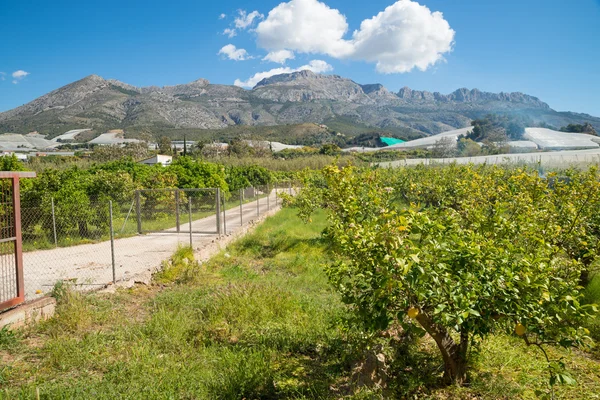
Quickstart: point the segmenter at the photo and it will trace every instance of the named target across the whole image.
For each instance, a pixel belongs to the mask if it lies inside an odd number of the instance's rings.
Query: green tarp
[[[380,137],[381,141],[387,146],[389,146],[401,143],[405,143],[405,141],[400,139],[385,137]]]

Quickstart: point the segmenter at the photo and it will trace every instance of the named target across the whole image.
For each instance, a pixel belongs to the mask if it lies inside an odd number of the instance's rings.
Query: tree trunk
[[[88,238],[89,236],[88,226],[86,221],[80,221],[78,222],[79,234],[81,238]]]
[[[415,318],[420,324],[435,341],[441,353],[444,363],[444,378],[447,384],[452,384],[461,385],[465,383],[467,379],[467,356],[469,339],[468,330],[461,331],[461,341],[457,344],[448,333],[446,329],[434,323],[426,314],[421,313]]]

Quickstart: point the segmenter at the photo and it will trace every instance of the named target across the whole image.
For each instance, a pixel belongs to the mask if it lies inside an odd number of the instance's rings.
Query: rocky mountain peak
[[[249,91],[235,86],[210,84],[207,79],[200,79],[181,85],[139,88],[113,79],[107,80],[97,75],[91,75],[55,90],[24,105],[0,114],[0,132],[25,132],[36,131],[55,134],[64,133],[65,129],[80,129],[84,128],[111,129],[115,127],[154,126],[158,130],[166,128],[221,128],[231,125],[281,125],[301,123],[327,123],[338,118],[362,126],[368,126],[405,135],[433,134],[467,126],[474,116],[495,113],[527,115],[530,111],[533,119],[560,127],[572,123],[590,122],[600,130],[600,119],[579,114],[557,113],[538,98],[521,93],[489,93],[474,89],[461,88],[447,95],[403,88],[393,94],[380,84],[359,84],[349,79],[335,75],[323,75],[306,70],[265,78]]]
[[[373,101],[364,92],[361,86],[349,79],[334,75],[329,75],[317,74],[307,70],[291,73],[278,75],[263,79],[252,90],[253,94],[263,99],[279,102],[299,102],[321,100],[347,101],[365,103],[372,103]]]
[[[79,82],[91,82],[98,83],[105,82],[105,79],[102,77],[96,74],[93,74],[89,75],[80,80]]]
[[[318,79],[319,76],[326,76],[324,75],[319,75],[309,70],[304,70],[291,73],[275,75],[261,80],[255,85],[254,89],[258,88],[262,86],[273,85],[292,82],[301,81],[305,81],[313,79]]]

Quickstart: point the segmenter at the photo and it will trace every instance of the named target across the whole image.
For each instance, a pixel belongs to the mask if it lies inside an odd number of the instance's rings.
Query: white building
[[[167,166],[171,164],[173,159],[173,157],[168,155],[156,155],[156,156],[143,160],[139,162],[140,164],[153,165],[159,164],[163,166]]]

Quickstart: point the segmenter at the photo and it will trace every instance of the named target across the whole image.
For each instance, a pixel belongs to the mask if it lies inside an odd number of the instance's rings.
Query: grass
[[[196,262],[189,248],[180,248],[155,276],[152,286],[138,286],[112,294],[80,294],[63,285],[55,287],[54,293],[58,300],[57,314],[53,319],[21,331],[0,330],[0,398],[35,398],[38,389],[41,398],[222,399],[337,399],[412,398],[455,399],[535,398],[534,390],[545,389],[547,378],[541,356],[514,337],[495,336],[485,341],[476,357],[470,386],[461,388],[439,386],[440,361],[431,340],[405,340],[393,350],[387,337],[367,342],[364,337],[344,324],[348,311],[328,283],[321,265],[333,261],[321,233],[326,225],[324,213],[316,213],[313,224],[303,225],[290,209],[285,209],[202,265]],[[558,398],[592,399],[600,393],[600,364],[588,354],[551,349],[552,356],[563,356],[579,385],[559,387]],[[383,353],[390,370],[387,390],[357,386],[353,372],[369,352],[366,342],[373,351]]]

